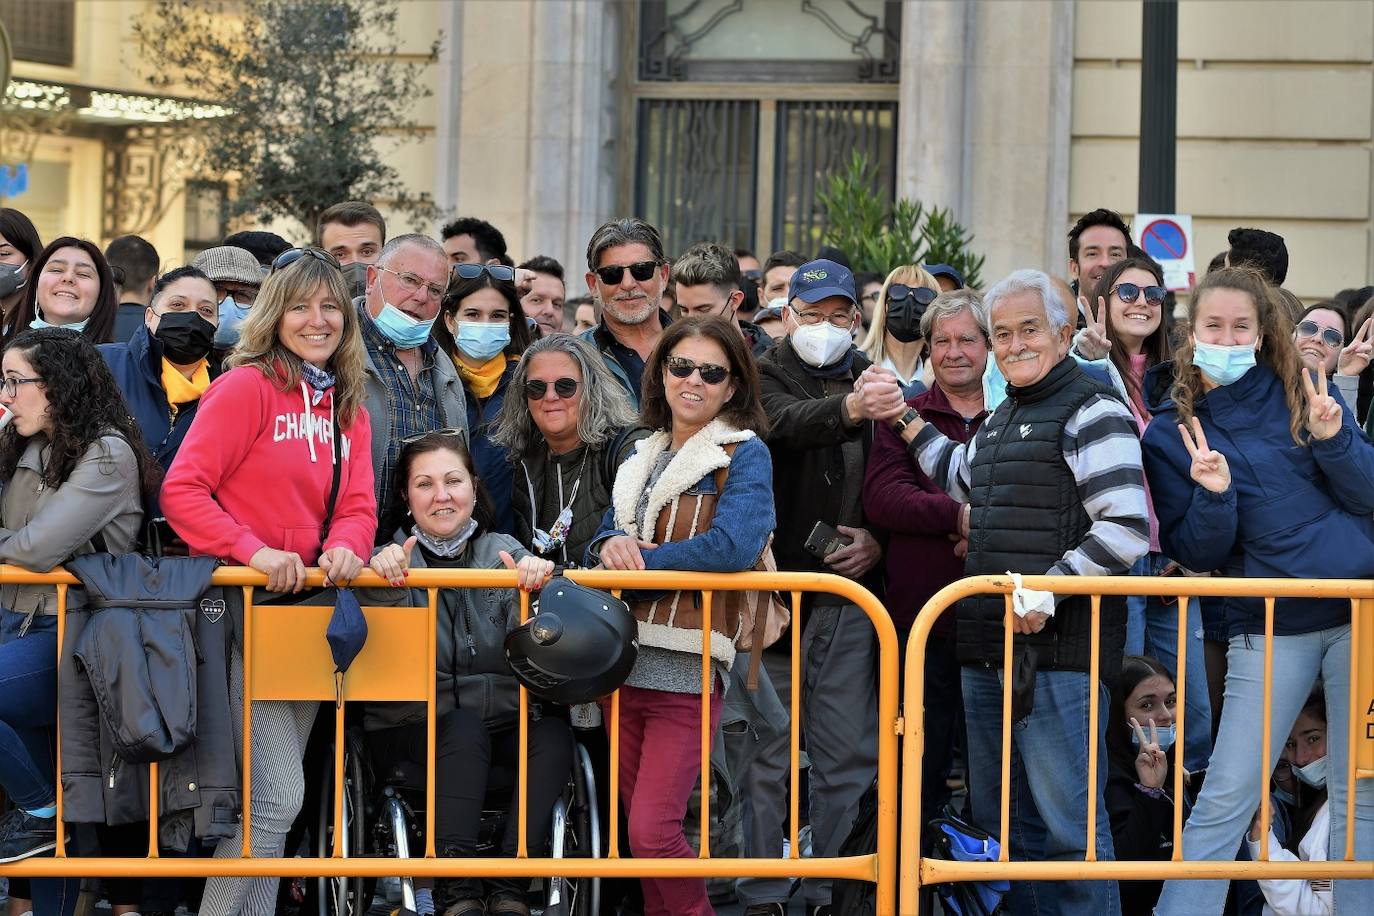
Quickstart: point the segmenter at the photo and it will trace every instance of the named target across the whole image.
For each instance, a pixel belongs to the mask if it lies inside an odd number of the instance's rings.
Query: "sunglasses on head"
[[[937,291],[924,287],[912,287],[902,284],[893,284],[888,288],[887,302],[899,302],[911,297],[918,305],[927,306],[939,295]]]
[[[289,249],[281,253],[271,262],[270,273],[285,269],[303,257],[309,256],[330,265],[336,269],[341,269],[340,263],[334,256],[323,250],[312,246],[303,246]]]
[[[460,428],[444,428],[435,430],[429,430],[407,436],[401,439],[402,446],[409,446],[431,436],[440,436],[454,438],[466,442],[467,436],[467,430]]]
[[[641,282],[649,281],[661,265],[659,261],[650,260],[638,262],[628,265],[610,265],[597,268],[595,272],[602,283],[608,286],[616,286],[622,282],[624,271],[628,269],[634,281]]]
[[[557,398],[564,399],[573,397],[577,391],[579,384],[577,380],[570,377],[562,377],[557,379],[551,384]],[[524,387],[526,399],[536,401],[544,399],[550,386],[547,381],[538,379],[526,380]]]
[[[1322,327],[1310,320],[1303,320],[1297,324],[1296,329],[1298,338],[1310,338],[1320,334],[1322,341],[1329,347],[1334,349],[1343,347],[1344,341],[1343,337],[1336,329]]]
[[[708,363],[698,364],[688,359],[681,357],[671,356],[666,359],[665,365],[668,371],[677,378],[686,379],[690,377],[694,371],[699,373],[703,382],[709,385],[718,385],[724,382],[730,375],[730,370],[725,367]]]
[[[461,279],[468,280],[476,279],[484,273],[488,274],[493,280],[506,282],[515,280],[515,268],[497,264],[484,264],[468,262],[453,265],[450,272]]]
[[[1123,304],[1130,304],[1135,302],[1143,291],[1147,304],[1155,306],[1162,305],[1168,292],[1162,286],[1152,285],[1143,287],[1133,283],[1121,283],[1112,290]]]

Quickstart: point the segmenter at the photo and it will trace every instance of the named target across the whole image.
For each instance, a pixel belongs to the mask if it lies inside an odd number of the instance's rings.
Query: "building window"
[[[74,0],[0,0],[0,17],[10,38],[14,59],[61,66],[72,66],[74,61]]]
[[[227,222],[225,217],[226,187],[222,182],[192,181],[187,183],[185,190],[185,209],[184,254],[185,262],[189,263],[196,255],[205,249],[218,246],[227,233]]]

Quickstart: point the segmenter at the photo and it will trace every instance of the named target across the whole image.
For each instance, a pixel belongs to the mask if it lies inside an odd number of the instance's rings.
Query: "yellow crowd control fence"
[[[0,876],[90,877],[135,874],[145,877],[251,877],[260,876],[383,877],[403,872],[411,877],[469,876],[531,878],[556,874],[562,877],[809,877],[876,882],[879,914],[894,912],[897,875],[897,831],[898,647],[895,631],[884,607],[870,592],[848,579],[822,574],[569,571],[572,580],[598,589],[697,590],[702,591],[703,647],[701,710],[701,772],[709,774],[711,679],[709,648],[713,593],[731,591],[776,591],[790,596],[794,621],[801,621],[803,593],[837,594],[858,607],[874,625],[878,648],[878,845],[873,855],[802,859],[798,840],[799,758],[799,715],[791,716],[789,854],[778,858],[715,858],[710,851],[710,793],[702,791],[700,851],[694,859],[632,859],[619,857],[620,820],[612,805],[607,859],[542,858],[529,855],[526,839],[527,770],[527,695],[520,689],[517,853],[515,858],[437,858],[435,847],[435,771],[427,766],[424,855],[399,865],[395,858],[355,858],[345,852],[342,830],[335,830],[332,856],[320,858],[251,858],[251,704],[256,700],[335,700],[334,665],[324,635],[332,608],[303,605],[254,605],[254,587],[265,585],[265,576],[249,568],[227,567],[214,572],[213,585],[242,589],[244,605],[243,798],[242,856],[235,858],[160,857],[154,828],[150,830],[147,859],[68,856],[63,836],[62,793],[58,793],[58,839],[55,858],[32,858],[0,867]],[[507,570],[412,569],[407,587],[427,591],[427,607],[364,607],[370,633],[365,646],[344,677],[343,702],[408,700],[428,703],[428,757],[435,759],[436,621],[440,588],[514,588],[517,574]],[[79,582],[64,570],[43,574],[0,565],[0,583],[55,585],[58,597],[58,646],[63,644],[68,591]],[[344,772],[343,705],[336,707],[334,823],[342,822]],[[607,726],[610,743],[610,798],[619,796],[619,706],[617,693],[611,699]],[[791,627],[791,709],[801,709],[800,625]],[[157,824],[159,766],[149,765],[150,822]],[[352,584],[361,587],[386,587],[384,581],[367,572]],[[320,570],[311,570],[306,583],[312,588],[325,584]],[[529,615],[529,594],[520,592],[521,620]]]
[[[1066,595],[1091,595],[1092,633],[1089,680],[1096,682],[1100,668],[1101,599],[1105,596],[1145,595],[1177,598],[1179,670],[1186,665],[1188,605],[1201,596],[1262,598],[1265,612],[1262,748],[1271,747],[1274,613],[1276,598],[1336,598],[1350,600],[1352,610],[1350,707],[1348,745],[1345,846],[1325,862],[1269,862],[1267,844],[1261,845],[1259,862],[1182,861],[1183,805],[1175,805],[1172,856],[1169,862],[1096,861],[1095,848],[1098,766],[1097,741],[1088,745],[1085,856],[1083,861],[1011,861],[1009,855],[1009,797],[1011,766],[1013,617],[1011,576],[982,576],[963,579],[940,590],[923,608],[910,635],[906,657],[905,722],[900,913],[916,915],[920,886],[961,881],[1024,880],[1253,879],[1276,878],[1374,879],[1374,861],[1355,859],[1355,779],[1374,779],[1374,582],[1358,580],[1241,579],[1182,577],[1023,577],[1023,587]],[[962,599],[976,594],[1005,594],[1005,611],[1001,742],[1000,859],[996,862],[954,862],[921,857],[919,843],[927,814],[920,810],[925,729],[923,667],[930,633],[936,620]],[[1256,801],[1264,836],[1270,825],[1270,760],[1259,754],[1261,796]],[[1176,746],[1182,747],[1186,726],[1185,698],[1186,678],[1177,677]],[[1099,691],[1090,691],[1088,735],[1098,734]],[[1184,768],[1174,768],[1173,798],[1182,797]]]

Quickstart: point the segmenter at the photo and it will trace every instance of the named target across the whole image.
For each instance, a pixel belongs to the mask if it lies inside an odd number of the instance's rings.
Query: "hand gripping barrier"
[[[1095,847],[1097,796],[1088,791],[1085,861],[1009,861],[1009,795],[1011,764],[1011,665],[1013,645],[1012,579],[1004,575],[965,578],[942,589],[923,608],[910,635],[906,660],[906,738],[904,752],[900,913],[915,916],[920,886],[950,882],[1001,880],[1257,879],[1272,878],[1374,879],[1374,861],[1355,860],[1355,780],[1374,779],[1374,582],[1359,580],[1238,579],[1178,577],[1023,577],[1023,587],[1066,595],[1091,595],[1092,633],[1089,682],[1097,681],[1100,664],[1100,599],[1108,595],[1150,595],[1178,598],[1178,668],[1185,666],[1188,600],[1202,595],[1263,598],[1265,619],[1262,747],[1271,747],[1274,609],[1275,598],[1345,598],[1352,606],[1350,709],[1348,743],[1345,849],[1331,851],[1331,862],[1270,862],[1266,843],[1260,846],[1259,861],[1183,861],[1182,856],[1183,805],[1175,805],[1171,862],[1096,861]],[[999,593],[1006,595],[1002,705],[1000,828],[1000,861],[993,863],[945,861],[920,857],[921,829],[928,815],[920,810],[923,754],[925,740],[923,662],[931,629],[937,618],[966,596]],[[1259,754],[1261,835],[1266,835],[1270,826],[1269,762]],[[1182,747],[1185,733],[1185,678],[1178,677],[1176,688],[1176,746]],[[1096,741],[1088,742],[1087,786],[1096,786],[1099,762]],[[1098,733],[1099,690],[1090,691],[1088,735]],[[1174,768],[1173,798],[1182,796],[1183,767]]]
[[[612,806],[608,859],[538,858],[528,855],[526,832],[528,729],[526,690],[520,689],[517,853],[515,858],[437,858],[435,847],[435,767],[427,767],[425,857],[409,859],[347,856],[343,830],[335,830],[332,854],[325,858],[251,858],[251,703],[258,700],[333,700],[337,697],[332,660],[324,635],[331,607],[253,605],[253,589],[265,585],[266,576],[245,567],[225,567],[214,572],[214,585],[242,588],[244,602],[243,809],[242,857],[229,859],[159,857],[155,826],[150,832],[147,858],[68,857],[64,844],[63,803],[59,779],[57,851],[54,858],[31,858],[0,867],[0,876],[63,877],[138,875],[146,877],[256,877],[261,876],[384,877],[402,872],[415,877],[470,876],[534,878],[555,874],[565,877],[827,877],[876,882],[878,914],[895,912],[897,865],[897,738],[902,728],[897,709],[897,638],[886,610],[871,593],[850,580],[826,574],[569,571],[572,580],[599,589],[702,590],[704,687],[711,685],[709,645],[712,591],[776,591],[791,595],[794,622],[802,622],[801,597],[806,591],[838,595],[861,608],[874,626],[879,647],[878,842],[876,853],[851,857],[801,858],[798,839],[799,757],[799,715],[791,716],[789,850],[787,858],[712,858],[710,851],[710,792],[702,792],[700,851],[695,859],[632,859],[619,857],[620,819]],[[438,589],[452,587],[514,588],[516,572],[504,570],[424,570],[411,570],[407,587],[427,590],[428,607],[364,607],[369,627],[368,642],[343,679],[342,701],[418,700],[428,704],[428,751],[431,762],[435,753],[436,621]],[[0,565],[0,582],[55,585],[58,596],[58,646],[64,642],[68,588],[80,583],[63,569],[44,574]],[[342,820],[344,771],[343,706],[336,706],[334,778],[336,824]],[[619,797],[619,693],[612,695],[609,729],[611,747],[610,798]],[[791,627],[791,709],[800,710],[800,625]],[[710,692],[703,689],[701,697],[701,773],[710,774]],[[150,823],[157,824],[158,765],[149,764]],[[386,587],[387,583],[368,571],[350,584],[361,587]],[[323,586],[323,573],[310,569],[307,586]],[[520,592],[520,620],[529,614],[529,594]]]

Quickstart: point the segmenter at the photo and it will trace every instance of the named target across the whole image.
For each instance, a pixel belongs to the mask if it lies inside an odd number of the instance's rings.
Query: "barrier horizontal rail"
[[[878,844],[876,853],[849,857],[801,858],[799,841],[799,712],[791,715],[789,853],[785,858],[713,858],[709,851],[710,792],[701,792],[701,850],[695,859],[629,859],[619,857],[620,816],[612,804],[607,859],[530,857],[526,845],[528,735],[527,692],[520,688],[517,844],[516,858],[438,858],[435,849],[435,766],[427,766],[424,855],[407,859],[345,856],[341,830],[335,830],[332,855],[321,858],[251,858],[251,706],[255,698],[282,699],[328,657],[319,606],[254,605],[253,588],[265,585],[267,576],[246,567],[223,567],[213,572],[212,585],[244,590],[243,833],[241,858],[161,857],[156,841],[159,796],[157,763],[149,765],[150,836],[147,858],[69,856],[65,847],[61,779],[58,786],[58,844],[55,857],[27,859],[0,866],[0,876],[73,877],[139,874],[148,877],[384,877],[402,872],[411,876],[548,877],[806,877],[849,879],[876,883],[877,913],[896,912],[897,740],[901,727],[897,706],[897,638],[888,614],[876,597],[854,581],[829,574],[571,570],[565,574],[577,583],[618,594],[623,590],[682,590],[702,592],[703,656],[701,743],[703,784],[710,773],[710,647],[712,592],[775,591],[791,596],[794,621],[801,622],[801,594],[813,592],[840,596],[861,609],[875,628],[878,645]],[[407,577],[406,588],[427,591],[428,605],[422,642],[414,619],[397,630],[390,624],[416,608],[365,607],[370,627],[369,642],[398,647],[397,637],[409,634],[409,648],[424,651],[425,695],[411,698],[427,703],[428,757],[435,760],[436,609],[440,588],[515,588],[514,570],[413,569]],[[294,618],[309,618],[314,629],[293,634],[291,669],[267,674],[268,695],[254,687],[259,678],[254,657],[273,643],[257,639],[259,628],[291,628]],[[45,574],[0,564],[0,583],[55,585],[58,595],[58,652],[64,641],[68,589],[80,582],[62,568]],[[365,647],[344,679],[344,700],[361,699],[351,685],[361,684],[390,700],[401,675],[376,677]],[[336,824],[342,820],[344,774],[343,705],[336,707],[334,776]],[[619,774],[618,692],[611,697],[607,726],[611,745],[610,794],[617,799]],[[791,709],[800,711],[800,625],[791,627]],[[334,698],[332,674],[327,685],[309,683],[300,699]],[[389,583],[367,570],[349,584],[358,588],[389,588]],[[306,588],[320,588],[328,583],[320,569],[307,570]],[[529,594],[519,591],[521,621],[529,614]],[[414,691],[415,670],[404,672]],[[57,772],[61,774],[60,721]]]
[[[1011,742],[1011,665],[1013,645],[1012,579],[1009,575],[968,577],[939,590],[920,611],[909,638],[905,662],[902,840],[899,911],[904,915],[918,913],[920,886],[950,882],[1004,880],[1124,880],[1305,878],[1374,879],[1374,862],[1354,859],[1356,780],[1374,778],[1373,722],[1359,698],[1368,692],[1374,709],[1374,581],[1263,578],[1022,576],[1023,588],[1092,598],[1090,681],[1100,680],[1101,598],[1108,596],[1157,596],[1178,598],[1178,670],[1185,670],[1188,600],[1205,597],[1245,597],[1265,600],[1265,622],[1262,748],[1272,747],[1272,712],[1274,601],[1280,598],[1342,598],[1351,601],[1351,670],[1349,704],[1345,847],[1340,858],[1318,862],[1270,862],[1266,843],[1261,845],[1259,861],[1187,861],[1182,859],[1182,805],[1175,805],[1172,858],[1168,861],[1099,861],[1095,860],[1097,740],[1088,740],[1088,800],[1083,861],[1010,861],[1009,807]],[[926,816],[921,810],[922,759],[925,739],[923,665],[929,638],[936,620],[963,598],[988,594],[1005,595],[1002,695],[1002,742],[999,862],[949,862],[920,856],[920,839]],[[1266,753],[1259,754],[1262,777],[1259,803],[1261,834],[1267,834],[1270,825],[1269,764]],[[1176,676],[1176,747],[1182,747],[1185,731],[1186,677]],[[1100,690],[1089,691],[1089,736],[1097,735]],[[1174,767],[1173,798],[1182,797],[1183,767]],[[1370,741],[1360,742],[1359,725],[1365,721]]]

